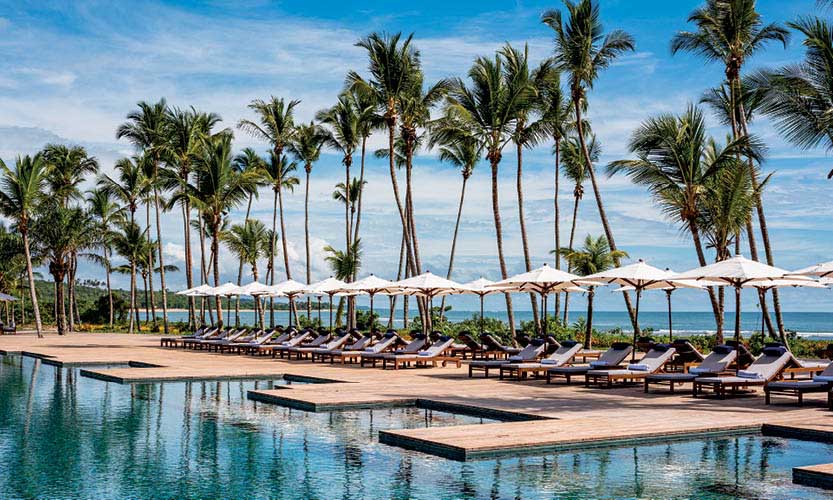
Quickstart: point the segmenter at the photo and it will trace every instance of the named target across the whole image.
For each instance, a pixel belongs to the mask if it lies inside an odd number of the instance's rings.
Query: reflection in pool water
[[[833,445],[752,436],[516,458],[458,463],[377,443],[379,429],[469,424],[481,422],[478,418],[412,408],[322,413],[310,413],[246,400],[246,390],[269,387],[274,382],[243,382],[235,381],[120,385],[79,377],[77,369],[59,369],[28,358],[0,357],[0,471],[0,498],[56,497],[91,498],[540,498],[653,497],[724,498],[823,498],[824,491],[794,486],[789,478],[793,466],[833,461]]]

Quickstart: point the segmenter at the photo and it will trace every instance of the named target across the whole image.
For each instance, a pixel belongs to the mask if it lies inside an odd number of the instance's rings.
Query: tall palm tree
[[[56,294],[56,319],[58,334],[62,335],[66,333],[67,327],[67,320],[64,296],[64,281],[70,268],[72,255],[93,244],[93,240],[95,233],[91,218],[82,208],[64,208],[55,200],[47,200],[39,206],[37,215],[32,222],[32,232],[37,253],[47,262],[50,273],[53,277]]]
[[[272,237],[277,239],[277,231],[275,213],[277,213],[280,224],[280,234],[286,279],[292,279],[291,270],[289,265],[288,246],[283,205],[283,194],[285,190],[293,191],[300,182],[298,177],[294,175],[297,170],[297,163],[289,161],[285,155],[279,158],[273,150],[270,154],[270,159],[263,172],[263,178],[266,185],[270,186],[274,193],[272,229]],[[274,265],[274,254],[276,250],[277,242],[274,238],[270,245],[270,263],[269,273],[271,277],[271,285],[275,284],[276,269]],[[270,326],[274,326],[274,312],[273,299],[270,298]],[[290,315],[295,313],[294,301],[290,300]]]
[[[571,129],[572,117],[571,101],[561,87],[560,69],[550,64],[538,80],[536,107],[542,122],[554,144],[552,149],[554,160],[554,166],[553,173],[554,177],[553,194],[554,216],[554,248],[561,248],[560,231],[559,183],[561,144]],[[557,317],[560,309],[560,296],[556,293],[555,300],[555,312]],[[554,264],[556,269],[560,269],[561,261],[560,255],[556,251]]]
[[[701,215],[707,195],[707,186],[725,169],[744,169],[738,159],[740,155],[757,156],[756,148],[751,147],[745,137],[721,146],[708,136],[706,123],[702,111],[691,104],[682,115],[665,114],[647,119],[632,135],[629,146],[631,152],[637,155],[637,159],[616,161],[609,166],[610,173],[626,173],[633,182],[647,187],[668,218],[680,224],[690,233],[700,265],[707,264],[702,238]],[[722,336],[723,318],[714,290],[710,288],[709,292],[718,334]]]
[[[696,25],[696,31],[683,31],[676,34],[671,43],[672,54],[682,51],[698,54],[708,61],[718,61],[723,63],[726,80],[728,84],[732,112],[730,121],[733,140],[749,136],[747,114],[744,108],[744,100],[740,97],[742,93],[741,73],[744,63],[757,52],[761,51],[768,43],[779,42],[786,48],[789,37],[789,30],[776,23],[765,24],[756,8],[756,0],[706,0],[705,4],[692,12],[687,20]],[[762,201],[757,198],[756,203],[759,226],[768,264],[775,265]],[[754,230],[750,219],[747,231],[751,257],[758,261]],[[785,335],[777,291],[773,290],[773,302],[780,334]],[[748,174],[752,179],[754,193],[758,193],[757,168],[750,158],[748,164]]]
[[[593,86],[601,71],[607,68],[621,55],[635,50],[635,43],[631,35],[621,30],[614,30],[604,34],[600,18],[600,8],[596,0],[580,0],[575,3],[569,0],[564,0],[568,18],[563,19],[561,11],[553,10],[545,12],[541,20],[555,32],[555,50],[554,63],[569,75],[569,85],[577,135],[590,179],[607,242],[616,255],[616,246],[613,234],[605,211],[585,137],[583,113],[588,107],[587,93]],[[639,330],[628,293],[622,293],[634,328],[637,332]],[[618,257],[614,260],[618,267]]]
[[[96,226],[97,244],[102,251],[101,262],[106,272],[106,285],[109,307],[109,326],[113,327],[114,317],[114,305],[111,284],[111,259],[113,248],[114,228],[117,223],[124,219],[124,208],[114,201],[107,190],[100,188],[89,192],[87,200],[90,214],[94,219]]]
[[[341,203],[347,204],[349,199],[350,211],[350,216],[351,224],[355,222],[357,207],[357,201],[364,187],[360,183],[359,178],[354,177],[349,187],[349,193],[346,191],[344,182],[340,182],[335,185],[335,189],[332,194],[333,199]]]
[[[39,304],[36,292],[31,250],[30,233],[30,224],[33,212],[41,200],[42,192],[46,182],[47,168],[42,156],[38,155],[31,157],[27,155],[16,159],[14,169],[9,168],[0,158],[0,169],[2,173],[0,180],[0,212],[14,221],[23,240],[23,246],[26,262],[26,271],[29,284],[29,292],[32,303],[38,337],[43,337]]]
[[[77,201],[83,198],[79,186],[86,180],[87,176],[98,174],[99,164],[96,158],[87,154],[85,148],[78,146],[69,146],[57,144],[49,144],[44,147],[42,155],[48,168],[47,183],[52,194],[62,206],[66,207],[70,201]]]
[[[561,252],[568,264],[571,272],[583,276],[611,269],[616,266],[619,260],[628,256],[626,252],[611,249],[606,238],[602,236],[595,238],[588,234],[582,248],[577,250],[562,248]],[[587,297],[588,302],[586,327],[584,345],[592,346],[593,301],[595,294],[595,286],[589,286]]]
[[[168,139],[168,122],[167,118],[168,108],[164,98],[155,103],[138,102],[138,109],[127,114],[127,121],[119,126],[116,133],[117,140],[124,138],[132,143],[137,150],[144,153],[148,166],[146,174],[150,183],[156,222],[157,243],[160,273],[160,283],[162,295],[163,319],[164,332],[168,334],[167,299],[167,293],[163,252],[163,241],[161,233],[160,194],[159,170],[164,157],[166,143]]]
[[[574,241],[579,205],[584,195],[584,184],[588,177],[588,173],[578,138],[574,136],[569,136],[563,146],[563,157],[561,161],[561,167],[565,176],[573,185],[573,194],[574,200],[570,233],[567,250],[573,251]],[[594,134],[588,143],[591,161],[597,162],[601,154],[601,147]],[[569,309],[569,294],[566,294],[564,299],[563,320],[566,324],[568,319]],[[557,248],[550,253],[560,253]]]
[[[141,258],[142,253],[147,244],[145,234],[146,230],[142,230],[139,225],[132,221],[123,221],[119,225],[113,239],[113,248],[117,254],[121,256],[127,260],[129,265],[130,279],[130,298],[129,321],[128,333],[134,333],[134,318],[138,317],[136,298],[136,276],[138,263]]]
[[[456,138],[448,134],[444,138],[444,143],[431,145],[439,147],[439,156],[440,160],[448,163],[460,171],[462,178],[460,196],[452,240],[446,279],[451,279],[463,207],[465,198],[467,183],[481,157],[481,149],[480,144],[476,138],[462,128]],[[445,297],[444,295],[440,307],[440,311],[445,311]]]
[[[258,281],[258,271],[257,262],[268,255],[271,241],[269,232],[265,225],[259,220],[248,220],[243,224],[233,225],[221,238],[227,248],[250,267],[253,279]],[[263,317],[260,307],[260,301],[258,297],[254,297],[256,318],[260,319],[260,326],[263,327]]]
[[[353,100],[356,111],[358,132],[361,138],[361,150],[359,182],[360,185],[365,185],[365,166],[367,142],[373,131],[385,127],[385,120],[378,112],[378,105],[374,98],[373,94],[364,91],[360,88],[350,89],[351,100]],[[359,240],[360,234],[359,229],[360,229],[362,209],[362,194],[360,191],[356,205],[357,207],[355,224],[353,228],[353,235],[351,241]]]
[[[323,249],[327,255],[325,258],[332,270],[335,277],[340,280],[347,281],[356,274],[361,265],[361,245],[359,240],[353,242],[352,247],[346,251],[338,250],[328,245]],[[337,308],[336,319],[337,323],[340,322],[344,304],[344,297],[341,297]]]
[[[182,213],[184,240],[186,282],[188,289],[194,286],[192,263],[190,220],[191,209],[189,197],[185,195],[192,172],[192,164],[202,145],[202,139],[210,135],[213,129],[221,120],[220,116],[214,113],[202,113],[192,106],[188,109],[172,107],[166,111],[166,141],[164,145],[164,156],[168,169],[163,172],[165,189],[179,194],[178,199]],[[189,297],[189,326],[195,325],[195,297]]]
[[[468,86],[462,79],[455,79],[451,85],[446,115],[454,117],[452,121],[461,120],[481,145],[490,164],[492,205],[501,275],[504,279],[508,276],[503,247],[502,225],[499,208],[498,189],[498,174],[503,148],[511,141],[518,109],[526,106],[535,96],[534,88],[526,83],[519,84],[506,78],[503,58],[497,54],[494,59],[478,57],[468,73],[472,85]],[[505,293],[510,328],[514,337],[514,317],[511,296]],[[441,141],[445,133],[456,133],[456,127],[441,127],[435,133]]]
[[[208,220],[208,229],[211,234],[211,247],[213,271],[215,286],[220,286],[219,247],[220,237],[228,212],[244,202],[258,180],[258,175],[253,172],[238,172],[233,166],[232,145],[233,134],[229,131],[224,131],[205,139],[201,154],[195,160],[194,164],[197,171],[196,183],[188,187],[193,202]],[[217,296],[215,303],[219,326],[223,324],[221,300]]]
[[[244,224],[249,221],[250,217],[252,203],[255,198],[259,198],[258,188],[264,184],[263,173],[266,166],[265,160],[252,148],[244,148],[234,159],[234,167],[240,172],[252,172],[252,175],[256,177],[256,181],[248,195],[246,213],[244,219]],[[237,281],[239,287],[242,283],[243,267],[246,261],[239,255],[239,261]],[[236,324],[239,324],[239,313],[240,297],[238,296],[235,302],[235,312]]]
[[[236,126],[254,137],[268,143],[271,148],[271,160],[266,164],[280,165],[284,158],[284,151],[290,144],[296,132],[294,117],[294,110],[300,103],[299,99],[287,101],[282,98],[271,96],[269,100],[254,100],[248,106],[256,115],[256,121],[244,119],[240,120]],[[275,239],[270,245],[269,267],[266,275],[271,276],[271,284],[274,284],[275,272],[274,254],[277,247]],[[276,224],[278,194],[275,190],[275,202],[273,206],[273,216],[272,233],[273,237],[277,237]],[[270,299],[270,326],[274,326],[274,299]],[[274,182],[270,182],[274,191],[276,188]],[[281,231],[281,237],[285,239],[285,234]]]
[[[311,284],[311,263],[309,217],[309,199],[310,177],[314,163],[319,160],[322,147],[325,141],[325,137],[320,127],[311,121],[309,124],[299,125],[294,139],[290,144],[290,151],[298,162],[302,162],[304,166],[305,178],[304,216],[306,280],[307,284]],[[311,313],[310,299],[307,298],[307,310],[308,318]]]
[[[388,130],[388,151],[395,151],[396,130],[402,98],[413,84],[413,79],[419,74],[420,58],[419,51],[411,45],[413,34],[409,35],[403,40],[400,32],[392,35],[373,33],[357,42],[356,46],[363,48],[368,53],[370,80],[365,80],[355,72],[348,73],[347,82],[349,87],[369,95],[379,108]],[[399,189],[395,165],[395,159],[392,154],[389,158],[389,170],[394,197],[405,237],[408,266],[412,273],[416,271],[407,214]]]

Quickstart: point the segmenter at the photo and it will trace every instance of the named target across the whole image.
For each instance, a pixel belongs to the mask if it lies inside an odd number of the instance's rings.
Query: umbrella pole
[[[762,308],[761,313],[761,334],[762,342],[765,338],[765,333],[764,335],[765,325],[765,320],[764,311]],[[766,292],[764,291],[763,290],[764,297]]]
[[[668,313],[669,342],[673,344],[673,332],[672,309],[672,302],[671,300],[672,290],[666,290],[667,297]]]
[[[329,325],[330,333],[332,333],[333,329],[333,322],[332,303],[333,295],[329,293]]]
[[[633,331],[633,339],[632,358],[632,362],[635,361],[636,352],[637,346],[637,333],[639,314],[639,308],[642,289],[637,287],[636,292],[635,319],[635,323]]]
[[[373,318],[374,302],[374,294],[370,294],[370,305],[369,320],[369,324],[368,331],[372,333],[374,324]]]
[[[547,316],[547,295],[542,293],[542,314],[543,312],[542,325],[543,335],[546,337],[548,333]]]
[[[740,353],[740,333],[741,305],[741,289],[740,285],[736,285],[735,288],[736,307],[735,314],[735,335],[736,347]],[[736,362],[736,374],[740,371],[739,364],[740,363]]]
[[[229,325],[230,323],[230,301],[231,297],[229,296],[227,296],[227,319],[226,324]],[[234,326],[237,327],[237,325]]]
[[[318,318],[319,326],[322,326],[321,309],[321,297],[320,295],[317,297],[318,301]]]

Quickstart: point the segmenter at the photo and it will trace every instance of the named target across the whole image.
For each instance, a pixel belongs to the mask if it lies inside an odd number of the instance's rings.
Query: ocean
[[[798,336],[820,340],[833,339],[833,312],[784,312],[783,316],[786,329],[797,332]],[[712,312],[674,311],[673,316],[673,328],[675,336],[706,335],[716,331]],[[619,328],[628,332],[631,328],[627,313],[623,311],[595,311],[593,324],[596,329],[604,331]],[[666,311],[640,311],[640,327],[651,328],[661,334],[668,334],[668,319]],[[762,318],[759,311],[742,312],[741,330],[744,337],[760,331]],[[477,315],[480,311],[451,310],[446,315],[451,322],[459,322]],[[515,322],[519,325],[521,321],[528,321],[532,319],[532,311],[515,311]],[[173,310],[169,315],[169,321],[187,321],[187,312]],[[254,313],[250,311],[240,311],[240,321],[244,324],[254,324]],[[288,311],[275,311],[275,320],[277,324],[288,325]],[[734,314],[728,311],[725,318],[724,327],[725,331],[734,331]],[[507,319],[505,311],[492,311],[486,310],[484,315],[489,318]],[[379,314],[384,324],[389,316],[389,309],[377,307],[374,311]],[[570,323],[585,315],[584,310],[570,311]],[[403,326],[402,311],[398,309],[394,324],[398,327]],[[328,325],[328,312],[323,310],[321,316],[324,324]],[[417,311],[413,306],[410,312],[412,318]],[[314,309],[312,313],[313,319],[319,315]],[[231,322],[235,321],[233,309],[231,315]],[[299,307],[299,314],[304,315],[305,311]]]

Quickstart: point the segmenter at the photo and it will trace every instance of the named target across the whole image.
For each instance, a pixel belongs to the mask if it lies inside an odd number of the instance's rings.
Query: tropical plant
[[[87,154],[85,148],[78,146],[69,146],[57,144],[49,144],[44,147],[42,155],[48,169],[47,182],[50,191],[62,206],[66,207],[70,201],[77,201],[83,198],[79,187],[84,181],[88,175],[94,175],[98,173],[99,165],[96,158]]]
[[[0,212],[14,221],[23,240],[23,248],[26,260],[26,271],[29,284],[29,291],[34,313],[37,333],[39,337],[43,337],[39,304],[35,286],[30,236],[30,225],[32,216],[42,197],[42,190],[45,185],[47,172],[46,165],[41,155],[27,156],[16,158],[14,169],[9,168],[0,158],[0,167],[2,174],[0,181]]]
[[[271,241],[269,231],[261,221],[255,220],[248,220],[243,224],[233,225],[222,235],[221,239],[229,250],[250,267],[253,280],[258,281],[258,272],[257,261],[268,256]],[[255,296],[255,316],[260,319],[261,327],[263,326],[263,318],[260,308],[260,299]]]
[[[570,271],[580,276],[584,276],[608,270],[616,266],[619,260],[628,256],[626,252],[611,249],[607,240],[603,235],[595,238],[588,234],[581,249],[572,250],[564,247],[559,251],[568,263]],[[592,347],[593,302],[595,294],[595,286],[588,286],[587,299],[587,315],[584,345]]]
[[[361,244],[358,240],[353,243],[351,248],[346,251],[338,250],[333,247],[328,245],[323,249],[326,254],[325,259],[336,278],[348,282],[361,266]],[[344,297],[340,297],[336,314],[337,324],[340,324],[342,315],[344,310]]]
[[[105,269],[107,291],[109,311],[109,326],[113,326],[115,310],[110,277],[111,273],[111,260],[113,248],[114,226],[124,218],[124,209],[115,202],[107,190],[100,188],[89,192],[87,200],[89,207],[89,213],[93,217],[96,228],[96,246],[102,250],[101,258],[95,258]]]
[[[142,230],[139,225],[132,221],[126,221],[119,224],[118,229],[114,235],[113,242],[114,251],[128,261],[130,280],[130,305],[128,333],[134,333],[134,318],[138,318],[138,311],[136,301],[136,279],[137,269],[143,250],[147,244],[146,236],[145,234],[147,230]]]
[[[607,68],[620,56],[635,49],[635,43],[631,35],[621,30],[614,30],[604,34],[600,18],[600,9],[597,0],[580,0],[575,3],[569,0],[563,0],[568,16],[564,19],[560,11],[554,10],[545,12],[541,20],[555,32],[555,50],[554,63],[568,74],[570,93],[575,120],[576,131],[587,168],[598,210],[608,244],[615,254],[616,246],[612,230],[608,221],[589,151],[585,139],[585,130],[583,114],[588,107],[587,93],[593,86],[601,71]],[[623,294],[634,330],[638,329],[628,293]]]
[[[167,118],[168,108],[164,98],[153,104],[142,101],[137,104],[138,109],[127,114],[127,121],[119,126],[116,133],[118,139],[124,138],[131,142],[137,150],[143,154],[146,161],[145,166],[145,173],[150,186],[155,215],[157,243],[160,273],[160,282],[162,298],[164,332],[168,334],[167,299],[167,291],[165,277],[161,226],[160,181],[159,172],[164,156],[168,139],[168,122]]]
[[[259,198],[258,188],[264,184],[263,174],[266,164],[265,160],[252,148],[244,148],[239,154],[234,157],[233,164],[236,169],[240,172],[250,172],[255,179],[255,183],[251,186],[252,188],[248,194],[247,206],[244,220],[244,224],[250,220],[252,203],[255,198]],[[237,280],[237,284],[239,287],[242,283],[244,260],[240,257],[239,262]],[[235,313],[236,323],[239,323],[239,315],[240,297],[238,296],[235,302]]]

